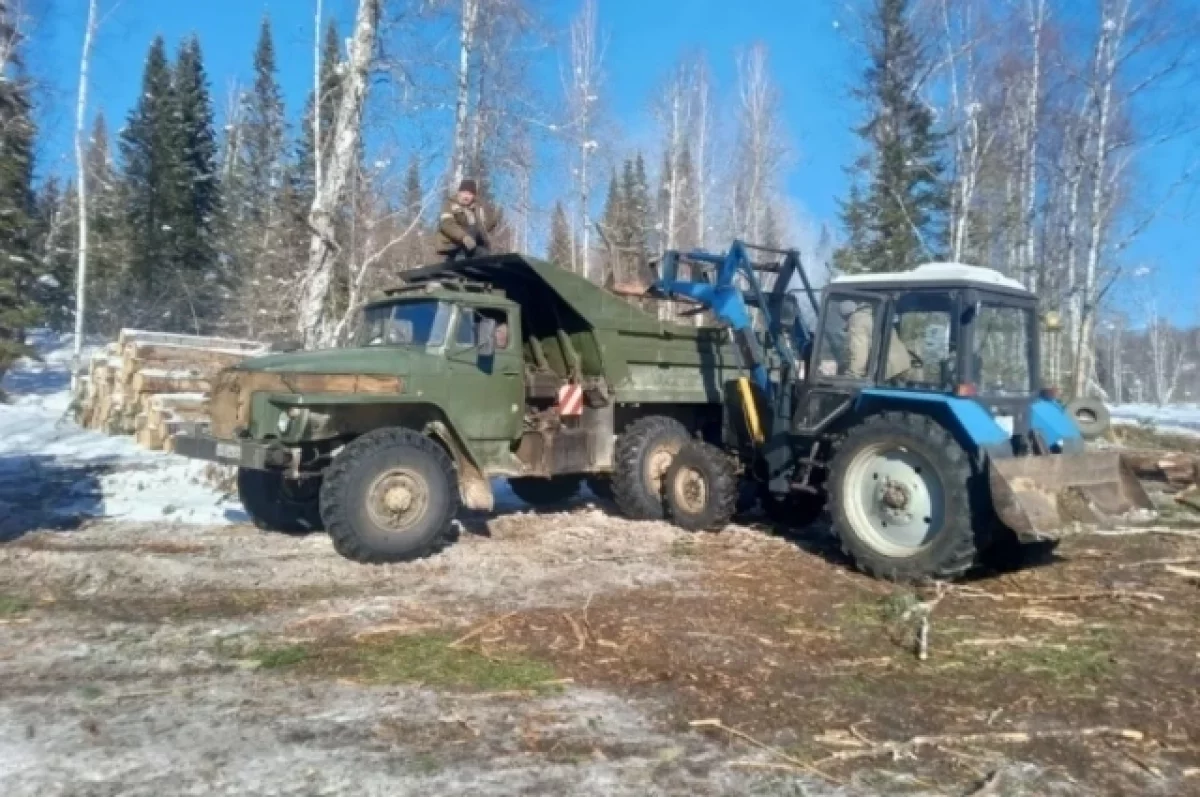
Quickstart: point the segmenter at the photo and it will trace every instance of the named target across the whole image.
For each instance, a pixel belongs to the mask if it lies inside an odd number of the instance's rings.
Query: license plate
[[[215,453],[218,459],[240,461],[241,457],[241,446],[236,443],[216,443]]]
[[[1005,433],[1011,437],[1014,432],[1014,420],[1013,416],[1002,416],[998,415],[994,417],[995,422]]]

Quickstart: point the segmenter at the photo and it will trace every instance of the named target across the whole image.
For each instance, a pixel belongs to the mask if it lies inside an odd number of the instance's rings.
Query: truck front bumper
[[[190,458],[208,461],[236,467],[260,470],[284,470],[293,464],[295,457],[291,450],[278,444],[264,444],[252,441],[236,441],[222,440],[202,434],[182,434],[176,436],[173,441],[174,453]]]

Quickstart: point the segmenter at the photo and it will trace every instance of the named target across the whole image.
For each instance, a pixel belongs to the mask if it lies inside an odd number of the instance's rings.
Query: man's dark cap
[[[458,191],[471,192],[473,195],[478,193],[476,180],[468,178],[461,181]]]

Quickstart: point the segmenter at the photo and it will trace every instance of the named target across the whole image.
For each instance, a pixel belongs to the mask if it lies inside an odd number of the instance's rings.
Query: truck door
[[[524,413],[524,376],[519,314],[514,310],[489,307],[477,308],[464,305],[459,307],[456,325],[446,351],[450,378],[447,393],[447,405],[464,435],[471,440],[511,441],[520,436]],[[495,323],[495,350],[489,353],[481,344],[479,332],[485,318]]]
[[[884,314],[883,300],[879,295],[836,289],[826,296],[808,368],[804,391],[799,401],[792,431],[803,434],[817,434],[847,409],[860,391],[874,382],[879,358],[879,341]]]

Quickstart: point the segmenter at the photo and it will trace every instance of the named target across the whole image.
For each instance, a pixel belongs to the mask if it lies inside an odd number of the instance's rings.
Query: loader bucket
[[[1134,510],[1153,509],[1153,503],[1138,480],[1116,452],[1091,452],[1078,454],[1061,454],[989,460],[989,479],[993,505],[1001,521],[1025,540],[1056,539],[1064,527],[1075,521],[1086,523],[1101,523],[1127,514]]]

